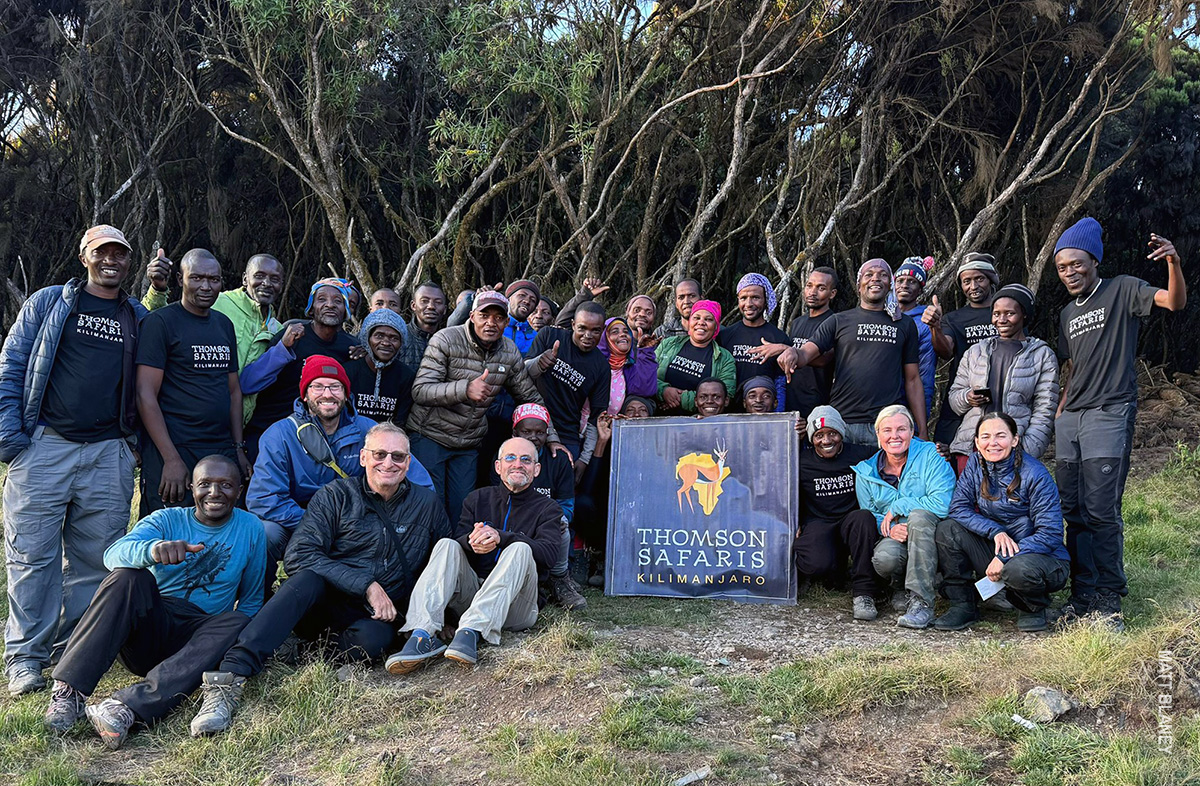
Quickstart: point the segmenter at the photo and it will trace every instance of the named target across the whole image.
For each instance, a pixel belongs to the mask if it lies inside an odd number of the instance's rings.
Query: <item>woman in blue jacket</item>
[[[937,549],[934,537],[939,522],[947,513],[955,481],[953,470],[933,444],[914,437],[915,428],[911,413],[903,405],[889,405],[878,413],[874,426],[880,449],[878,453],[854,466],[859,507],[874,514],[882,538],[875,547],[871,562],[877,574],[898,589],[892,600],[893,607],[906,609],[896,623],[902,627],[924,629],[934,620],[933,604],[936,598]]]
[[[977,594],[973,584],[980,575],[1004,584],[1008,600],[1019,610],[1017,627],[1026,633],[1047,629],[1046,610],[1052,593],[1064,587],[1069,576],[1069,558],[1063,542],[1063,526],[1058,487],[1045,466],[1020,448],[1016,422],[1006,413],[989,412],[980,419],[975,432],[975,451],[960,476],[950,506],[949,516],[939,524],[936,534],[940,568],[944,578],[942,593],[952,604],[950,609],[933,623],[937,629],[957,631],[978,621]]]

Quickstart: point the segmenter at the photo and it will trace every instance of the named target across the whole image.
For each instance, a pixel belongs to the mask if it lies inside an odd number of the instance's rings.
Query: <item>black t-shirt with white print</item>
[[[231,397],[228,380],[228,373],[238,371],[235,330],[228,317],[213,309],[204,318],[189,312],[177,302],[149,314],[142,323],[137,352],[137,365],[163,369],[163,378],[158,399],[171,440],[176,444],[199,445],[231,443]]]
[[[1122,275],[1102,281],[1090,295],[1074,299],[1063,309],[1060,320],[1059,351],[1061,357],[1073,361],[1064,410],[1071,411],[1098,408],[1106,405],[1137,402],[1136,352],[1141,318],[1150,315],[1158,288],[1136,277]]]
[[[761,346],[764,339],[769,343],[791,345],[791,338],[778,328],[768,322],[758,326],[747,326],[742,320],[738,323],[722,328],[717,336],[717,343],[732,354],[736,368],[736,382],[739,391],[746,381],[756,376],[778,377],[782,373],[775,358],[762,363],[748,350]]]
[[[382,373],[371,369],[366,358],[348,361],[344,367],[351,384],[351,390],[356,412],[377,422],[390,421],[403,427],[412,406],[412,388],[415,377],[415,372],[397,358],[382,369]]]
[[[40,420],[68,441],[93,443],[121,436],[120,401],[123,370],[124,339],[118,317],[122,298],[109,299],[93,296],[81,288],[75,310],[64,325],[41,408]]]
[[[806,366],[795,371],[786,389],[786,410],[800,412],[802,417],[807,419],[808,414],[817,406],[828,404],[831,392],[834,366],[832,361],[826,366]],[[807,312],[791,322],[788,333],[793,346],[798,349],[811,338],[819,326],[834,315],[833,310],[827,310],[817,316],[811,316]]]
[[[830,459],[820,458],[810,443],[805,442],[800,453],[799,470],[801,497],[802,523],[813,520],[828,521],[837,521],[859,507],[856,495],[854,465],[872,456],[876,451],[871,447],[843,442],[842,452]]]
[[[664,381],[666,385],[684,391],[695,391],[701,381],[714,375],[714,346],[712,342],[702,348],[694,346],[690,340],[685,340],[676,356],[670,360],[664,373]]]
[[[904,366],[919,363],[920,338],[912,317],[903,316],[895,322],[885,311],[873,311],[857,307],[837,313],[821,325],[811,339],[821,353],[834,349],[835,368],[831,402],[848,424],[872,423],[881,408],[897,403],[906,404]]]
[[[608,360],[598,348],[585,353],[572,342],[570,331],[548,325],[539,331],[526,357],[533,359],[559,342],[559,349],[554,365],[537,378],[536,385],[545,402],[553,423],[560,436],[567,439],[568,447],[576,443],[570,438],[580,434],[580,423],[585,402],[590,403],[589,420],[593,422],[608,407],[611,373]]]

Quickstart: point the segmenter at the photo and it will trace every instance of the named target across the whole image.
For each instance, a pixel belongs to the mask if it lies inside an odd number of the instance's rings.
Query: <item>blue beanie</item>
[[[1103,260],[1102,227],[1096,219],[1089,217],[1085,217],[1063,232],[1056,244],[1054,251],[1056,255],[1060,250],[1069,248],[1082,250],[1092,255],[1099,262]]]

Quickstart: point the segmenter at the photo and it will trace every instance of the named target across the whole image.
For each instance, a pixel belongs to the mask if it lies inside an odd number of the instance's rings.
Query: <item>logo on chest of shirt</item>
[[[678,355],[670,362],[669,367],[686,374],[692,376],[699,378],[705,374],[708,365],[704,362],[692,360]]]
[[[551,377],[565,384],[573,390],[579,390],[586,380],[584,375],[561,359],[556,359],[554,366],[550,370]]]
[[[548,498],[552,497],[550,489],[546,488],[535,488],[535,490]]]
[[[192,345],[193,355],[193,366],[198,369],[209,368],[224,368],[229,366],[231,357],[231,348],[227,345]]]
[[[997,332],[993,324],[988,324],[967,326],[963,332],[969,345],[989,337],[996,336]]]
[[[744,363],[752,363],[756,364],[760,363],[760,359],[751,353],[752,345],[742,344],[736,344],[729,348],[734,358],[735,362]]]
[[[1101,307],[1082,314],[1071,319],[1068,324],[1068,337],[1073,340],[1091,331],[1102,329],[1106,322],[1106,307]]]
[[[377,396],[370,394],[360,394],[356,395],[356,406],[360,413],[365,412],[383,412],[390,413],[395,411],[398,401],[396,397],[382,396]]]
[[[79,314],[76,328],[77,334],[88,337],[102,339],[119,343],[124,342],[120,324],[117,320],[111,318]]]
[[[855,477],[852,470],[845,474],[831,477],[814,477],[814,496],[821,497],[835,496],[855,491]]]
[[[898,327],[894,325],[874,324],[866,323],[857,325],[856,335],[856,339],[860,341],[887,343],[893,344],[897,343],[898,337]]]

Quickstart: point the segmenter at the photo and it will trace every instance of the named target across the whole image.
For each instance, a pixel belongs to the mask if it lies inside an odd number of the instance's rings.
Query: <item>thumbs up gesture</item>
[[[168,281],[173,262],[165,256],[164,249],[159,246],[155,257],[150,260],[147,269],[147,277],[154,289],[165,292],[168,288]]]
[[[923,313],[921,318],[923,322],[932,328],[939,327],[943,312],[937,295],[933,295],[931,304],[927,306]]]
[[[487,381],[490,372],[485,368],[482,374],[474,379],[468,384],[467,395],[470,400],[476,403],[485,403],[494,395],[495,387]]]
[[[553,367],[557,359],[560,346],[560,341],[556,340],[553,346],[539,355],[537,363],[542,374]]]
[[[151,550],[151,557],[157,563],[165,565],[173,565],[182,563],[190,553],[198,553],[205,548],[204,543],[192,544],[182,540],[160,541],[154,544]]]

